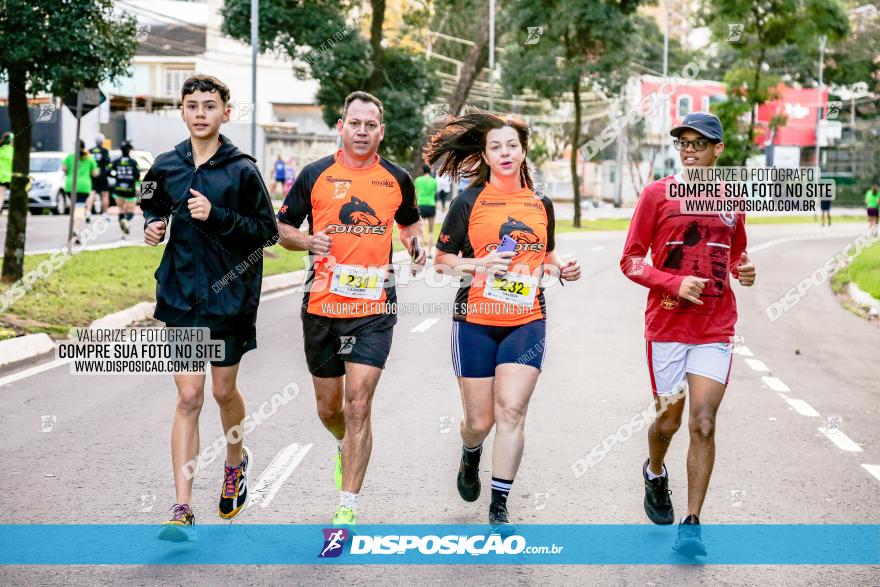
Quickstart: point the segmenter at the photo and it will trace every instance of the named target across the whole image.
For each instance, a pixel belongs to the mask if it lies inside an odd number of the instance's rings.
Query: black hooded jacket
[[[169,239],[155,277],[157,282],[155,318],[172,326],[200,326],[222,331],[248,330],[254,327],[260,298],[262,275],[262,248],[273,245],[278,237],[275,215],[266,187],[252,157],[240,151],[224,136],[220,135],[221,146],[212,158],[196,169],[190,139],[177,145],[174,150],[159,155],[145,177],[142,186],[140,204],[147,225],[160,220],[166,222]],[[191,198],[190,187],[204,194],[212,202],[209,217],[203,221],[192,219],[186,201]]]

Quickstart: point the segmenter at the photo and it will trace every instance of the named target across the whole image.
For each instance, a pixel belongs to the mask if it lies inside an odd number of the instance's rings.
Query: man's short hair
[[[184,83],[181,90],[181,102],[184,102],[186,96],[200,91],[211,93],[216,92],[225,106],[228,102],[230,94],[228,86],[215,77],[201,74],[197,74],[188,78]]]
[[[342,113],[342,120],[345,120],[349,106],[353,101],[358,100],[376,105],[379,110],[380,118],[380,123],[382,123],[384,118],[384,108],[382,102],[375,96],[369,93],[362,91],[354,91],[347,96],[344,102]]]

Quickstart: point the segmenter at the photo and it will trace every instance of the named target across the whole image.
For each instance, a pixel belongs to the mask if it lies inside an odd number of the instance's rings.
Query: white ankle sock
[[[358,507],[358,502],[359,494],[344,491],[340,491],[340,506],[346,507],[352,510],[356,510]]]
[[[649,464],[646,468],[647,476],[650,481],[657,478],[666,477],[667,475],[667,471],[664,464],[662,467],[662,473],[659,475],[654,474],[651,469]]]

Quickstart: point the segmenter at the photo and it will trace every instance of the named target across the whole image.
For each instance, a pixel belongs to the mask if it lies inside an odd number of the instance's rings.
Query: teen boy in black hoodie
[[[255,323],[260,296],[262,272],[262,248],[273,244],[277,238],[277,227],[269,195],[252,157],[241,152],[218,130],[230,118],[229,88],[214,77],[199,75],[189,78],[182,87],[182,115],[191,137],[158,157],[144,179],[140,204],[145,216],[145,243],[154,246],[163,240],[170,225],[174,225],[156,276],[157,284],[155,318],[170,327],[210,327],[212,340],[222,339],[226,350],[223,361],[211,361],[212,393],[220,408],[222,424],[227,437],[226,464],[218,511],[222,519],[234,518],[245,506],[249,497],[247,479],[252,457],[242,443],[245,406],[236,381],[241,355],[256,347]],[[171,520],[163,525],[159,538],[177,541],[192,538],[194,518],[191,506],[193,462],[199,451],[198,419],[203,401],[205,374],[175,373],[178,395],[171,440],[176,499]]]

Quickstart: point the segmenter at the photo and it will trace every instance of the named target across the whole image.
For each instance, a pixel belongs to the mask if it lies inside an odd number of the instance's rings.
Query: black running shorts
[[[313,376],[327,378],[343,376],[345,372],[345,361],[368,365],[383,369],[390,351],[394,326],[396,322],[395,314],[380,314],[358,318],[333,318],[307,313],[305,309],[301,311],[305,352],[308,369]]]

